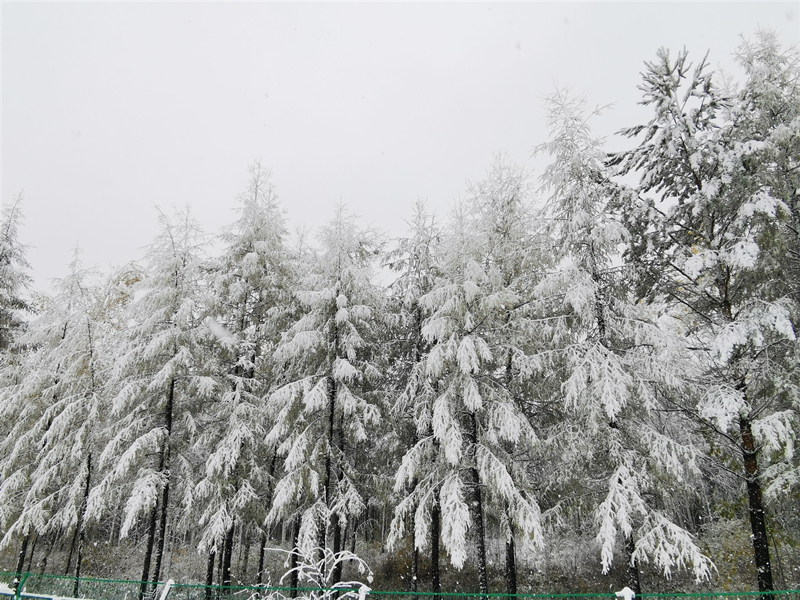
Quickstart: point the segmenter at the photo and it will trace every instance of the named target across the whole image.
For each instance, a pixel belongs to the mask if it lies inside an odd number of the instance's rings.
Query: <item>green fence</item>
[[[19,574],[0,571],[0,597],[15,597],[19,600],[37,600],[41,598],[80,598],[96,600],[138,600],[142,589],[142,582],[136,581],[84,578],[77,580],[73,577],[27,573]],[[333,589],[272,587],[236,586],[207,586],[195,584],[171,584],[167,600],[287,600],[293,597],[320,600],[342,599],[346,598],[359,599],[359,588],[343,587]],[[443,593],[369,590],[369,600],[477,600],[488,598],[495,600],[590,600],[594,599],[617,600],[615,593],[571,594],[552,594],[542,593],[513,595],[494,593],[484,595],[477,593]],[[698,593],[640,594],[637,598],[656,600],[800,600],[800,590],[768,592],[720,592]],[[158,600],[164,590],[165,583],[159,583],[155,588],[149,584],[145,585],[145,600]]]

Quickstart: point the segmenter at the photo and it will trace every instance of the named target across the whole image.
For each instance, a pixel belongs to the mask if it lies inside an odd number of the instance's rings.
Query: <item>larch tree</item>
[[[197,457],[187,451],[198,434],[197,413],[218,391],[218,383],[214,377],[212,344],[215,339],[205,321],[207,304],[202,265],[205,238],[187,209],[177,213],[175,222],[160,212],[161,230],[146,252],[147,268],[144,277],[132,286],[135,297],[128,314],[129,323],[113,360],[110,381],[116,392],[112,400],[113,432],[99,458],[99,464],[107,473],[92,490],[89,502],[89,517],[99,518],[108,508],[114,488],[122,483],[129,486],[120,535],[124,538],[144,514],[148,534],[143,563],[141,596],[145,593],[148,581],[158,582],[165,548],[171,495],[178,498],[177,505],[190,503]]]
[[[693,359],[702,369],[693,395],[673,397],[676,407],[711,434],[713,454],[724,456],[728,468],[738,473],[745,487],[758,586],[762,592],[774,589],[769,549],[764,491],[778,475],[789,472],[798,426],[797,383],[794,376],[795,334],[791,318],[796,300],[784,276],[781,226],[791,231],[790,204],[796,195],[796,155],[798,128],[796,96],[791,99],[792,87],[764,85],[785,76],[796,89],[797,63],[761,60],[771,54],[763,38],[755,48],[743,48],[743,65],[750,78],[739,93],[723,94],[718,90],[704,60],[693,69],[684,50],[673,59],[664,48],[647,67],[642,85],[643,104],[654,109],[649,123],[623,130],[630,138],[640,138],[637,147],[612,157],[620,173],[638,173],[641,179],[635,193],[622,202],[631,236],[627,243],[627,257],[638,268],[638,296],[666,299],[683,325],[693,350]],[[768,97],[777,88],[778,99]]]
[[[196,442],[197,450],[210,449],[205,465],[205,475],[194,490],[194,501],[201,507],[199,524],[203,527],[199,547],[210,555],[207,584],[211,584],[215,553],[224,552],[220,584],[231,584],[230,562],[235,521],[244,529],[246,559],[251,535],[260,532],[257,584],[261,584],[267,531],[261,527],[270,505],[276,466],[275,446],[265,445],[264,440],[271,426],[271,418],[265,410],[264,400],[278,381],[271,357],[291,310],[291,272],[286,244],[285,216],[269,178],[269,172],[257,162],[250,166],[250,181],[247,191],[240,196],[239,219],[222,233],[221,240],[225,246],[221,256],[211,263],[212,295],[209,323],[218,338],[217,347],[221,396],[208,415],[208,427],[202,427]]]
[[[485,524],[490,509],[505,525],[507,540],[513,546],[515,529],[538,544],[542,540],[538,505],[526,482],[525,473],[514,465],[515,454],[533,446],[536,436],[513,392],[513,363],[520,349],[515,338],[516,310],[525,304],[516,285],[526,240],[528,190],[523,172],[498,158],[484,182],[473,186],[468,201],[456,209],[440,262],[442,273],[431,290],[419,298],[419,305],[427,315],[420,332],[429,346],[414,394],[418,441],[405,455],[396,476],[397,490],[410,490],[396,510],[392,526],[393,540],[403,535],[407,518],[414,513],[415,544],[424,543],[429,531],[431,508],[441,507],[441,538],[454,566],[462,568],[468,556],[470,529],[474,539],[480,591],[488,594],[487,558]],[[513,556],[510,552],[512,567],[506,574],[513,579]]]
[[[358,456],[381,420],[381,400],[377,385],[383,375],[374,363],[373,337],[383,300],[372,279],[374,266],[380,250],[380,240],[373,231],[361,231],[352,215],[340,204],[333,219],[321,231],[319,252],[304,266],[306,272],[295,295],[302,308],[276,348],[274,359],[287,380],[270,395],[268,406],[276,421],[267,436],[267,443],[276,445],[279,456],[283,458],[283,473],[275,488],[267,525],[293,521],[295,528],[295,552],[309,557],[316,551],[323,557],[331,533],[333,557],[343,550],[344,533],[348,523],[365,511],[365,503],[359,484]],[[327,579],[334,583],[340,580],[342,563],[338,561]]]
[[[26,355],[25,369],[29,380],[18,388],[19,400],[44,409],[30,430],[18,438],[22,444],[36,444],[29,456],[32,460],[29,475],[30,486],[22,503],[22,512],[18,519],[19,527],[9,527],[6,536],[33,523],[38,535],[54,537],[72,536],[64,572],[68,572],[75,555],[76,596],[84,546],[87,502],[95,468],[92,460],[97,454],[98,437],[102,414],[104,370],[101,316],[101,288],[92,272],[81,270],[77,250],[68,277],[56,282],[54,295],[19,341],[31,349]],[[13,448],[12,455],[21,450]]]
[[[410,424],[410,441],[405,444],[407,450],[417,446],[421,438],[432,438],[432,427],[429,415],[435,392],[425,371],[425,359],[430,347],[422,335],[423,323],[430,313],[420,305],[420,299],[432,290],[438,276],[438,251],[442,232],[423,203],[418,200],[410,223],[409,237],[399,239],[397,246],[387,257],[387,265],[399,275],[391,285],[390,307],[387,312],[396,345],[390,350],[392,357],[392,371],[396,397],[392,410],[392,416]],[[408,483],[410,505],[398,510],[407,514],[410,521],[412,556],[410,580],[411,591],[417,592],[419,583],[419,552],[431,547],[431,590],[435,595],[440,593],[439,544],[441,509],[439,502],[439,487],[415,477],[410,482],[398,481],[394,491],[401,494]],[[426,447],[427,456],[418,456],[415,460],[436,463],[436,442]],[[430,525],[417,524],[417,518],[430,520]],[[392,533],[391,545],[398,544],[397,533]],[[397,530],[399,523],[395,523],[392,530]]]
[[[652,561],[668,576],[675,567],[691,568],[698,580],[710,576],[711,561],[703,555],[690,533],[675,523],[667,509],[668,485],[676,485],[699,475],[696,449],[676,425],[663,419],[659,396],[684,390],[683,378],[689,367],[684,343],[658,305],[638,306],[630,293],[625,269],[618,250],[629,234],[612,207],[614,199],[630,193],[613,182],[600,141],[592,138],[583,101],[558,90],[546,100],[551,139],[535,149],[551,157],[542,177],[542,190],[548,195],[542,216],[553,247],[555,267],[539,286],[539,292],[550,313],[551,345],[558,352],[563,375],[561,389],[567,417],[558,436],[564,443],[564,456],[573,460],[578,456],[592,457],[588,471],[575,464],[573,474],[604,499],[595,507],[596,539],[600,546],[603,572],[610,570],[617,542],[622,538],[627,571],[626,585],[640,594],[639,563]]]
[[[24,296],[32,281],[28,271],[30,267],[26,259],[26,247],[18,240],[18,229],[24,219],[21,210],[23,196],[21,192],[11,202],[3,204],[0,222],[0,353],[0,367],[6,359],[5,355],[12,343],[15,330],[23,324],[19,314],[29,308]]]

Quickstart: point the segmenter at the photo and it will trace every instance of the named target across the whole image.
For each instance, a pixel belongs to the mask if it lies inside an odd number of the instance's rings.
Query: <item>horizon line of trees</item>
[[[410,541],[411,590],[419,588],[421,552],[430,555],[432,592],[440,593],[440,548],[457,570],[474,560],[479,592],[488,593],[487,535],[504,540],[506,593],[516,594],[519,548],[539,549],[564,531],[580,531],[598,544],[598,565],[605,574],[617,560],[626,566],[625,584],[639,594],[641,565],[649,563],[666,577],[683,569],[700,581],[714,577],[714,563],[697,541],[702,529],[723,516],[715,505],[739,505],[747,516],[757,589],[776,590],[770,548],[770,509],[800,505],[800,462],[794,451],[800,429],[799,350],[796,334],[800,305],[800,62],[771,32],[759,31],[736,54],[747,78],[740,84],[716,79],[706,64],[661,50],[643,73],[641,102],[653,110],[649,122],[623,130],[634,147],[610,154],[592,134],[584,101],[560,90],[546,99],[550,137],[533,150],[550,161],[538,180],[500,155],[443,224],[417,202],[406,237],[390,245],[339,204],[315,245],[291,237],[267,168],[253,162],[237,220],[218,236],[222,250],[210,256],[210,239],[186,210],[160,215],[160,232],[148,247],[143,264],[131,263],[106,275],[82,268],[77,250],[68,274],[47,294],[30,298],[25,246],[18,240],[22,196],[3,208],[0,259],[0,548],[15,547],[19,573],[37,545],[67,541],[66,573],[79,577],[87,538],[104,526],[112,540],[144,532],[141,597],[162,573],[167,538],[181,534],[207,560],[206,581],[230,585],[234,535],[259,549],[257,583],[261,584],[270,532],[277,528],[292,543],[290,587],[298,587],[298,558],[353,549],[367,517],[383,506],[393,514],[385,539],[391,551]],[[395,275],[390,285],[378,284],[377,271],[387,265]],[[333,562],[330,582],[341,580],[343,561]],[[800,544],[800,530],[785,522],[788,537]]]

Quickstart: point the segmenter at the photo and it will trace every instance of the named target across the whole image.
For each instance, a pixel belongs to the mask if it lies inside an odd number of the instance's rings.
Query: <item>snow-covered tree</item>
[[[673,58],[663,49],[644,74],[642,103],[653,108],[655,114],[647,124],[623,130],[631,138],[642,136],[637,147],[613,157],[621,173],[636,172],[641,176],[636,195],[627,196],[622,203],[630,233],[627,256],[637,267],[639,296],[669,300],[694,350],[693,360],[702,368],[695,396],[675,396],[675,404],[716,436],[712,448],[725,456],[745,483],[759,590],[773,590],[763,491],[791,471],[792,451],[798,428],[797,386],[794,378],[795,332],[790,316],[796,304],[785,278],[781,231],[789,214],[787,203],[796,195],[796,154],[798,131],[796,90],[797,62],[778,59],[769,36],[753,46],[745,44],[740,55],[749,79],[740,93],[719,93],[704,60],[693,70],[685,51]],[[697,403],[687,404],[685,398],[698,397]],[[792,85],[773,85],[782,80]]]
[[[594,509],[603,571],[610,569],[618,539],[623,539],[627,565],[627,585],[639,594],[638,564],[651,561],[668,576],[674,567],[690,568],[698,579],[709,576],[710,561],[702,554],[690,534],[676,524],[665,509],[667,486],[698,476],[693,445],[679,435],[681,430],[660,418],[659,396],[668,391],[678,391],[689,364],[684,358],[687,350],[657,305],[643,306],[635,304],[619,254],[620,245],[628,239],[628,232],[613,210],[613,201],[629,192],[611,182],[600,140],[592,138],[583,101],[558,90],[546,100],[551,139],[536,149],[549,155],[551,161],[542,176],[542,188],[548,195],[543,217],[552,240],[556,267],[538,288],[549,307],[551,344],[560,360],[555,364],[552,355],[541,364],[563,368],[562,391],[567,418],[556,436],[564,443],[564,457],[591,456],[593,460],[571,467],[580,484],[605,497]]]
[[[230,585],[230,557],[235,522],[245,529],[245,539],[260,530],[258,583],[261,583],[266,532],[260,529],[269,506],[275,466],[275,447],[263,444],[272,422],[264,407],[264,401],[277,379],[272,360],[272,353],[287,319],[291,303],[291,272],[285,243],[286,233],[285,218],[266,170],[257,162],[250,166],[250,182],[247,191],[240,196],[239,219],[222,233],[223,253],[211,266],[213,304],[208,323],[216,334],[222,394],[207,417],[209,427],[202,427],[196,442],[198,450],[211,449],[205,464],[205,475],[194,490],[194,502],[202,507],[199,523],[203,527],[199,547],[209,553],[210,565],[218,551],[224,552],[221,585]]]
[[[9,509],[16,506],[19,510],[16,521],[7,528],[1,544],[6,545],[18,534],[28,536],[34,531],[40,536],[71,536],[65,572],[69,571],[72,558],[76,554],[74,573],[79,577],[84,546],[87,501],[94,471],[93,457],[97,456],[98,432],[102,416],[103,363],[102,290],[92,272],[81,270],[77,250],[68,276],[55,284],[55,292],[18,342],[27,348],[23,364],[24,378],[19,385],[9,388],[2,407],[15,424],[10,436],[1,442],[6,483],[0,490],[0,504]]]
[[[92,490],[89,501],[89,517],[97,519],[109,508],[115,488],[121,484],[129,485],[120,536],[125,537],[142,516],[146,517],[148,536],[141,581],[158,581],[164,550],[171,492],[182,504],[190,504],[197,457],[185,451],[197,436],[197,413],[218,391],[218,383],[213,377],[213,353],[211,349],[215,339],[205,321],[206,299],[202,276],[204,237],[188,211],[177,213],[175,223],[160,212],[161,230],[146,252],[147,268],[145,276],[132,287],[136,298],[130,306],[128,327],[113,359],[110,382],[118,391],[112,401],[113,432],[97,462],[108,472]],[[154,551],[155,565],[150,571]]]
[[[31,282],[31,278],[27,270],[31,268],[26,259],[26,247],[19,242],[18,229],[23,219],[21,205],[23,197],[21,193],[10,202],[3,204],[0,222],[0,353],[0,361],[5,360],[4,355],[13,340],[14,330],[21,325],[20,313],[29,308],[24,296]]]
[[[498,158],[485,181],[473,186],[467,202],[458,208],[446,238],[440,276],[431,290],[417,300],[426,316],[421,331],[424,342],[431,345],[405,393],[414,406],[417,442],[406,454],[396,476],[396,489],[409,491],[396,510],[392,526],[392,540],[404,535],[405,521],[413,514],[415,545],[422,548],[426,544],[431,510],[441,509],[442,542],[457,569],[463,567],[468,555],[468,531],[472,529],[476,547],[480,591],[488,593],[485,528],[486,510],[492,510],[506,525],[507,535],[512,542],[515,529],[540,544],[541,538],[538,506],[532,494],[526,492],[525,473],[515,467],[514,454],[531,447],[536,436],[513,394],[513,370],[520,351],[515,334],[515,310],[525,305],[519,280],[528,240],[528,192],[525,177],[520,169]]]
[[[420,299],[432,290],[439,274],[437,264],[441,230],[423,202],[417,201],[409,230],[409,237],[400,239],[396,247],[387,257],[387,265],[399,275],[391,286],[389,316],[394,344],[390,351],[396,399],[392,408],[393,418],[409,423],[411,432],[405,445],[407,450],[419,444],[418,415],[429,408],[435,395],[430,381],[425,372],[425,358],[430,346],[422,336],[423,322],[431,314],[420,305]],[[431,563],[431,591],[435,594],[440,593],[439,546],[441,511],[438,498],[440,488],[432,487],[420,500],[429,507],[430,526],[420,526],[420,531],[427,531],[430,537]],[[411,591],[417,592],[419,580],[419,552],[428,546],[427,536],[417,537],[417,507],[409,507],[410,529],[412,540]],[[436,461],[436,451],[426,456],[417,456],[418,461]],[[414,494],[419,481],[415,478],[409,483],[410,493]],[[432,436],[431,423],[427,420],[427,430],[421,435]],[[435,445],[428,450],[435,450]]]
[[[374,363],[373,353],[378,349],[373,335],[383,299],[372,280],[374,264],[380,250],[380,239],[372,232],[359,229],[354,216],[339,205],[335,217],[321,230],[321,248],[303,268],[306,272],[296,295],[302,310],[275,350],[274,359],[285,380],[269,397],[269,408],[276,421],[267,436],[267,443],[276,445],[283,460],[283,475],[276,485],[267,523],[295,522],[297,546],[304,555],[312,548],[326,549],[328,533],[331,529],[334,555],[342,549],[344,528],[365,509],[365,502],[358,484],[358,457],[382,417],[375,386],[382,376]]]

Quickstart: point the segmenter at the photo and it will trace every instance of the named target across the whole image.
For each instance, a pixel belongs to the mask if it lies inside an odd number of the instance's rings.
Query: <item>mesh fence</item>
[[[0,596],[34,600],[57,598],[73,598],[97,600],[140,600],[159,600],[164,590],[165,583],[154,585],[137,581],[85,578],[79,578],[41,574],[0,572]],[[360,600],[360,589],[341,587],[332,589],[241,586],[208,586],[196,584],[171,584],[168,595],[168,600],[288,600],[292,598],[312,600]],[[568,594],[552,594],[542,593],[513,595],[497,593],[446,593],[369,590],[369,600],[510,600],[617,600],[614,593]],[[728,592],[640,594],[637,598],[656,600],[800,600],[800,590],[768,592]]]

